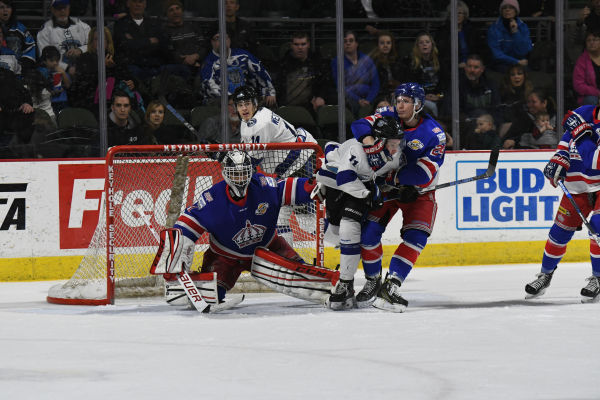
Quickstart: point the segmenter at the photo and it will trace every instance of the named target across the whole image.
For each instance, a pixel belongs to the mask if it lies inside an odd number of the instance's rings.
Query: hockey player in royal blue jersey
[[[438,123],[429,115],[422,113],[425,97],[424,89],[417,83],[403,83],[397,87],[394,93],[394,106],[377,110],[376,114],[356,121],[351,126],[355,138],[365,144],[372,144],[374,139],[370,136],[371,126],[376,119],[382,116],[391,116],[400,121],[406,141],[404,152],[407,164],[397,172],[393,184],[401,190],[400,194],[386,200],[382,208],[371,212],[361,234],[361,255],[367,282],[362,290],[356,296],[357,302],[372,302],[375,307],[396,312],[403,312],[408,303],[399,293],[399,288],[411,270],[421,252],[425,246],[433,228],[437,207],[434,190],[420,194],[419,190],[434,187],[438,179],[438,172],[444,160],[446,141],[445,133]],[[388,275],[382,285],[381,278],[381,266],[382,253],[381,238],[388,223],[399,209],[402,213],[403,219],[401,234],[403,241],[397,248],[390,262]]]
[[[174,255],[165,270],[174,273],[189,269],[192,264],[195,243],[205,231],[209,233],[209,247],[204,254],[200,273],[216,272],[219,301],[223,300],[226,291],[233,287],[242,271],[250,269],[255,250],[260,247],[265,247],[271,251],[290,260],[302,262],[301,258],[287,242],[277,234],[277,222],[280,209],[283,205],[305,204],[312,201],[310,195],[316,184],[315,179],[297,178],[288,178],[279,181],[255,172],[248,153],[235,150],[226,154],[222,163],[224,180],[203,192],[197,202],[186,210],[178,219],[172,230],[176,237],[160,247],[172,247],[165,250]],[[173,281],[175,277],[166,277]]]
[[[592,214],[589,222],[596,232],[600,232],[600,197],[596,196],[600,188],[600,138],[598,134],[600,130],[600,107],[585,105],[567,113],[563,122],[564,133],[554,155],[550,160],[544,170],[544,174],[555,188],[559,180],[564,180],[565,187],[569,190],[584,216]],[[541,271],[535,280],[525,286],[528,299],[542,295],[550,284],[553,274],[566,251],[566,247],[576,230],[581,229],[582,220],[566,196],[563,196],[548,236],[542,261]],[[600,247],[594,239],[590,237],[590,254],[593,273],[585,287],[581,289],[582,301],[594,301],[600,299]]]

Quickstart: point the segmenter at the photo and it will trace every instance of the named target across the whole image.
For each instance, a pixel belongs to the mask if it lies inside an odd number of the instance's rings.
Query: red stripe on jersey
[[[373,248],[364,248],[364,246],[361,250],[361,257],[364,261],[369,262],[374,262],[382,258],[383,253],[382,246],[380,243],[379,245]]]
[[[190,216],[186,214],[182,214],[178,219],[196,232],[197,232],[199,238],[205,231],[205,230],[202,226],[197,223],[195,219],[191,218]]]
[[[582,181],[589,184],[596,184],[600,183],[600,176],[596,178],[592,179],[584,175],[576,174],[578,175],[571,175],[568,172],[566,180],[567,182],[571,182]]]
[[[546,243],[545,249],[545,253],[550,256],[554,258],[561,257],[565,254],[566,250],[566,245],[559,245],[554,243],[549,240]]]
[[[594,239],[590,239],[590,254],[594,257],[600,257],[600,247]]]
[[[420,251],[418,251],[404,243],[401,243],[398,247],[394,253],[394,255],[401,257],[405,259],[414,265],[414,264],[419,256],[420,255]]]
[[[292,204],[292,192],[294,188],[294,178],[286,178],[285,182],[283,204],[288,205]]]

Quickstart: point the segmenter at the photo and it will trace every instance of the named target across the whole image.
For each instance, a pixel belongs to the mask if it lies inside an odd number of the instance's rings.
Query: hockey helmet
[[[425,94],[424,90],[421,85],[415,82],[409,82],[400,84],[395,90],[394,93],[394,105],[396,105],[399,97],[402,96],[408,97],[412,99],[414,103],[414,114],[418,113],[423,110],[425,99]]]
[[[258,94],[256,90],[251,86],[247,85],[243,85],[236,88],[232,96],[234,104],[237,107],[238,102],[247,101],[251,101],[256,108],[258,105]]]
[[[241,198],[245,196],[253,173],[253,168],[251,158],[247,153],[239,150],[233,150],[225,155],[222,161],[222,176],[236,198]]]
[[[404,137],[404,132],[395,118],[390,116],[383,116],[376,119],[373,124],[372,129],[373,136],[379,138],[394,139],[398,139],[402,140]]]

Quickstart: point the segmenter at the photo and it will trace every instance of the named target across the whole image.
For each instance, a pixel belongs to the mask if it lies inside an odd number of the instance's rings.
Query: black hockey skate
[[[390,276],[388,274],[373,303],[373,307],[389,311],[401,313],[405,310],[409,302],[400,295],[400,287],[402,283],[396,276]]]
[[[536,279],[525,286],[525,290],[527,294],[526,299],[534,298],[540,296],[544,294],[546,290],[550,285],[553,274],[556,269],[551,272],[549,274],[541,272],[537,275],[537,279]]]
[[[586,303],[589,302],[597,302],[600,298],[599,293],[600,295],[600,277],[592,276],[586,279],[588,282],[587,286],[581,289],[582,302]]]
[[[367,307],[372,305],[375,300],[380,289],[382,285],[381,280],[381,274],[374,277],[366,277],[366,282],[360,292],[356,295],[356,299],[358,308],[362,308]]]
[[[354,296],[354,288],[353,286],[354,280],[344,280],[340,279],[334,289],[332,294],[329,297],[326,302],[326,306],[331,309],[336,311],[350,309],[356,307],[356,300]]]

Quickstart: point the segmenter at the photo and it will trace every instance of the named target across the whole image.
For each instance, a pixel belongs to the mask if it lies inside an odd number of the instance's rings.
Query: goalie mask
[[[234,150],[226,154],[222,162],[222,174],[225,181],[231,190],[232,194],[237,198],[241,198],[245,196],[253,173],[253,169],[250,156],[246,153],[238,150]]]

